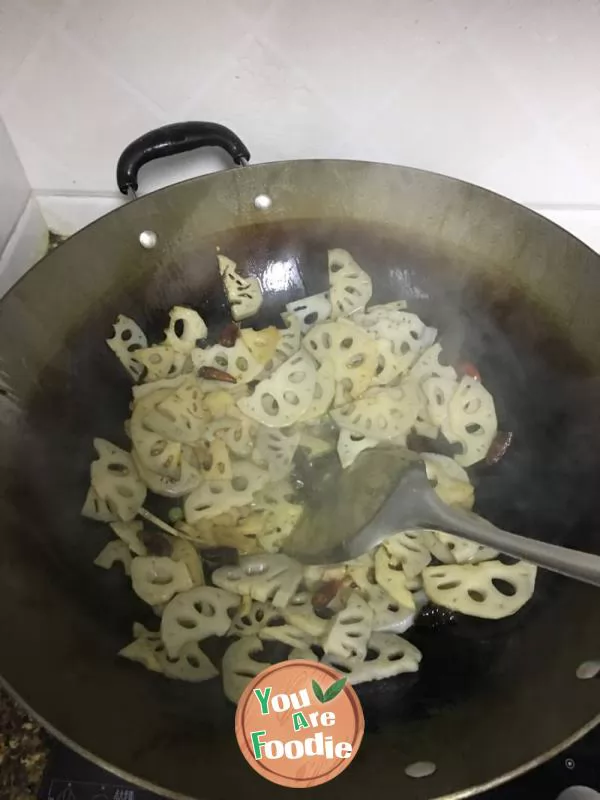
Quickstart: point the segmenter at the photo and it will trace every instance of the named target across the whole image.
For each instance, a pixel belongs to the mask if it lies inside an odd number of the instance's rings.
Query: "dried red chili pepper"
[[[198,377],[203,379],[220,381],[230,383],[237,383],[236,378],[224,371],[213,367],[203,366],[198,369]]]
[[[478,369],[472,362],[468,361],[464,361],[459,363],[457,367],[457,371],[460,377],[466,376],[470,377],[476,381],[481,382],[481,375]]]
[[[508,432],[498,431],[489,448],[485,461],[489,465],[495,465],[502,459],[511,444],[513,437],[513,431]]]
[[[235,322],[231,322],[224,328],[219,337],[218,343],[225,347],[233,347],[237,341],[240,331],[239,327]]]
[[[337,580],[333,579],[322,584],[313,596],[311,602],[314,609],[322,609],[327,607],[337,594],[342,586],[343,580],[339,579]]]

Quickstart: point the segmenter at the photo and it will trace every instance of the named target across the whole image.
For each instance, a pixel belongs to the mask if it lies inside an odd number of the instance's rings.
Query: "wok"
[[[500,526],[542,539],[600,552],[597,524],[600,510],[600,258],[582,243],[538,215],[500,196],[460,181],[406,167],[332,160],[287,162],[241,167],[174,185],[129,204],[90,225],[45,258],[0,302],[0,671],[6,684],[61,740],[116,773],[168,795],[225,800],[241,790],[246,798],[279,798],[287,791],[263,780],[247,766],[234,740],[234,712],[215,681],[197,686],[165,680],[115,656],[129,640],[133,619],[144,621],[147,612],[119,570],[99,571],[91,562],[108,538],[106,527],[80,517],[95,434],[127,446],[121,428],[128,408],[129,380],[104,343],[118,312],[131,316],[158,337],[172,304],[188,304],[199,310],[213,330],[226,323],[227,310],[214,258],[217,247],[261,281],[265,299],[258,324],[276,323],[285,302],[327,288],[326,252],[329,247],[346,247],[374,279],[374,302],[402,298],[430,324],[436,324],[450,353],[476,363],[495,398],[501,429],[514,431],[513,445],[499,465],[474,468],[478,511]],[[426,614],[409,635],[424,653],[420,674],[359,687],[367,724],[363,746],[349,769],[314,794],[358,798],[374,790],[407,798],[467,797],[540,763],[591,728],[600,718],[600,682],[575,676],[581,663],[600,657],[600,597],[594,588],[541,572],[534,598],[520,613],[496,623],[460,617],[440,625],[439,615]],[[159,130],[131,145],[119,163],[120,188],[135,189],[137,169],[150,158],[208,143],[222,145],[241,164],[249,157],[241,141],[224,128],[195,123]],[[405,767],[421,760],[435,763],[435,773],[418,780],[405,775]],[[140,233],[155,232],[155,247],[141,247]]]

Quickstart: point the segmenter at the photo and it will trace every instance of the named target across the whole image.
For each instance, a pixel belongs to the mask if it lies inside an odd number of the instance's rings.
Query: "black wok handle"
[[[116,173],[118,187],[123,194],[136,191],[138,187],[138,172],[143,165],[152,160],[185,152],[207,146],[220,147],[227,151],[236,164],[241,165],[250,160],[250,153],[238,136],[225,126],[211,122],[188,121],[166,125],[148,132],[132,142],[124,149],[118,161]]]

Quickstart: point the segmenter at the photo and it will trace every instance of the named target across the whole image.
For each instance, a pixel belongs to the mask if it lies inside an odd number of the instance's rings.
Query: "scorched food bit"
[[[512,442],[513,436],[513,432],[511,431],[505,432],[499,430],[491,444],[484,462],[489,465],[496,465],[505,455]]]
[[[320,586],[313,596],[311,601],[314,609],[323,609],[328,607],[331,602],[336,596],[340,590],[343,584],[343,579],[339,579],[337,580],[331,580],[324,583]]]
[[[199,378],[203,379],[219,381],[229,383],[237,383],[236,378],[224,371],[213,367],[203,366],[198,369],[197,374]]]
[[[240,328],[235,322],[231,322],[223,329],[219,336],[218,343],[225,347],[233,347],[240,333]]]

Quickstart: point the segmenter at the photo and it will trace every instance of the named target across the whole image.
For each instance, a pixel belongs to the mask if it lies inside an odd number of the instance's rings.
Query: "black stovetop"
[[[563,790],[573,785],[584,786],[600,791],[600,726],[580,741],[547,763],[501,787],[479,795],[480,800],[555,800]],[[38,797],[42,800],[157,800],[157,795],[129,784],[92,764],[57,742],[53,748]]]

